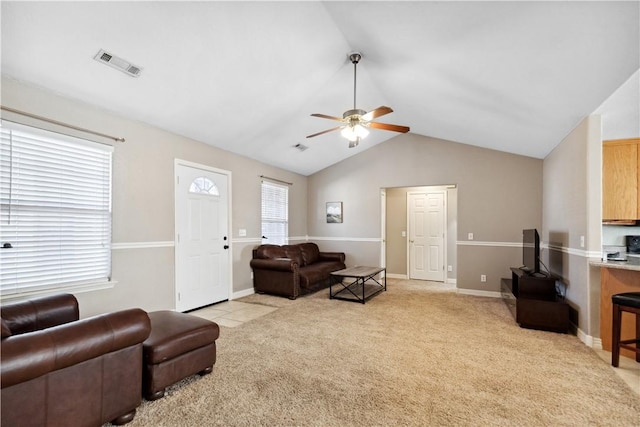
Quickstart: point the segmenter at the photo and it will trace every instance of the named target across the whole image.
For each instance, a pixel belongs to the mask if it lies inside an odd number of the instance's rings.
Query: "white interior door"
[[[441,192],[413,193],[408,193],[409,241],[409,279],[444,281],[445,219],[445,210],[444,203],[445,193]]]
[[[181,312],[229,299],[230,285],[230,248],[228,219],[229,211],[228,204],[229,198],[228,175],[210,170],[176,163],[176,192],[175,196],[176,230],[176,310]]]

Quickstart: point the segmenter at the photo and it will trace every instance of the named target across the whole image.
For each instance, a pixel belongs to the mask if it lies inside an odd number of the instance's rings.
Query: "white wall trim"
[[[253,287],[247,289],[235,292],[232,293],[230,300],[234,300],[237,299],[251,295],[255,293],[255,291]]]
[[[577,249],[560,246],[551,244],[541,243],[541,249],[545,249],[563,252],[572,255],[590,258],[601,258],[602,253],[598,251],[587,251],[583,249]],[[478,246],[501,247],[513,247],[522,248],[522,242],[502,242],[480,241],[456,241],[456,244],[460,246]]]
[[[0,301],[4,302],[7,301],[13,302],[31,299],[37,297],[41,297],[59,294],[65,292],[75,294],[114,288],[118,284],[118,280],[111,280],[107,281],[90,282],[80,285],[63,285],[52,288],[33,290],[18,293],[4,294],[0,294]]]
[[[144,249],[149,248],[172,247],[176,246],[174,241],[152,241],[150,242],[130,242],[116,243],[112,243],[111,248],[112,250],[129,249]]]
[[[602,350],[602,342],[601,338],[598,338],[592,337],[592,348],[596,349],[597,350]]]
[[[502,242],[480,241],[456,241],[456,244],[460,246],[480,246],[503,247],[522,247],[522,243],[518,242]]]
[[[255,244],[255,243],[259,244],[263,243],[261,238],[251,238],[245,237],[247,238],[232,238],[231,243],[251,244]]]
[[[587,346],[592,348],[596,350],[602,350],[602,342],[601,338],[597,338],[587,334],[579,328],[576,328],[577,332],[576,334],[579,340]]]
[[[399,274],[387,273],[386,276],[391,279],[401,279],[408,280],[408,276],[405,274]]]
[[[378,237],[372,238],[345,237],[327,237],[311,236],[307,236],[307,240],[314,241],[314,240],[321,241],[333,241],[356,242],[366,242],[381,243],[382,239]]]
[[[446,281],[447,284],[452,284],[457,285],[457,279],[455,278],[447,278]]]
[[[577,249],[560,246],[555,245],[543,244],[541,248],[545,248],[549,250],[557,251],[568,254],[578,256],[590,258],[602,258],[602,252],[596,251],[587,251],[583,249]]]
[[[457,293],[466,295],[477,296],[485,297],[500,298],[502,297],[501,293],[496,291],[489,291],[470,289],[461,288],[457,288]]]

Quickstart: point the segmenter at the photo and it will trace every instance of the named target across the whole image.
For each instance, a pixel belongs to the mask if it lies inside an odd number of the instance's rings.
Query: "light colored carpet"
[[[573,336],[518,328],[501,300],[456,294],[437,287],[432,290],[422,282],[388,280],[388,290],[363,304],[328,299],[328,290],[281,304],[280,308],[272,313],[234,328],[222,327],[218,345],[218,360],[211,375],[200,377],[194,376],[170,388],[164,398],[154,402],[143,402],[130,426],[415,426],[442,425],[471,426],[572,426],[639,425],[640,398],[590,349]],[[259,304],[261,295],[255,295],[250,300]],[[267,304],[274,298],[266,296],[261,302]]]

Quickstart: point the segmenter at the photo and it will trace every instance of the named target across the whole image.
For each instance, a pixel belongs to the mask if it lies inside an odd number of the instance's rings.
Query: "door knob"
[[[225,250],[229,248],[229,245],[224,245],[223,247]]]

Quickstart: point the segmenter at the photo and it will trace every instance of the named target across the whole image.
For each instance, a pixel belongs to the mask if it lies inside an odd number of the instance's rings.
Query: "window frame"
[[[262,180],[261,185],[261,220],[262,244],[274,244],[283,245],[288,244],[289,238],[288,224],[289,210],[289,189],[288,185],[284,185],[267,180]],[[284,214],[284,216],[280,215],[276,215],[269,217],[265,207],[265,202],[269,202],[266,198],[265,187],[275,193],[280,192],[284,194],[284,211],[281,207],[275,206],[271,206],[270,212]],[[265,231],[265,224],[270,225],[276,225],[280,224],[284,226],[284,234],[276,234]],[[271,200],[276,203],[278,201]],[[279,202],[282,204],[282,200]]]
[[[20,255],[20,248],[0,249],[0,267],[7,262],[12,262],[13,271],[1,272],[15,281],[7,286],[4,282],[0,291],[0,300],[21,299],[39,295],[63,292],[80,292],[114,287],[115,282],[112,278],[112,246],[113,146],[32,126],[2,120],[0,128],[2,132],[0,150],[1,171],[0,206],[1,211],[0,236],[2,243],[9,242],[20,235],[33,238],[38,258],[33,264],[44,283],[31,282],[20,279],[19,270],[26,261],[24,251]],[[65,217],[70,218],[68,227],[58,225],[62,232],[56,242],[75,241],[71,245],[72,249],[42,250],[43,235],[40,229],[29,234],[19,227],[9,225],[8,212],[34,211],[33,218],[40,222],[45,218],[64,223]],[[96,160],[92,163],[84,159],[79,162],[87,165],[91,174],[76,173],[75,178],[81,176],[81,186],[85,186],[85,196],[79,195],[81,202],[69,201],[83,192],[73,188],[74,176],[70,173],[68,177],[47,178],[46,173],[48,166],[39,165],[47,156],[47,149],[57,157],[51,161],[50,172],[62,167],[71,157],[80,158],[88,153],[95,153]],[[65,260],[82,260],[83,265],[95,271],[83,278],[76,268],[66,269],[74,272],[76,280],[63,279],[62,268],[51,274],[42,272],[43,266],[39,264],[45,255],[57,257],[56,266],[63,265]],[[34,141],[32,153],[24,158],[34,159],[33,178],[23,179],[17,175],[18,164],[22,161],[13,151],[20,145],[27,145],[21,139]],[[88,218],[89,241],[93,248],[98,247],[99,268],[95,268],[94,261],[88,259],[86,246],[82,249],[76,248],[78,238],[76,230],[83,219],[75,220],[76,216]],[[22,181],[27,191],[37,193],[29,204],[20,199],[13,187]],[[55,194],[61,195],[57,205],[48,205],[43,200]],[[86,190],[96,184],[94,193]],[[51,179],[51,190],[47,190],[48,179]],[[50,146],[63,149],[53,151]],[[64,182],[57,187],[53,182]]]

